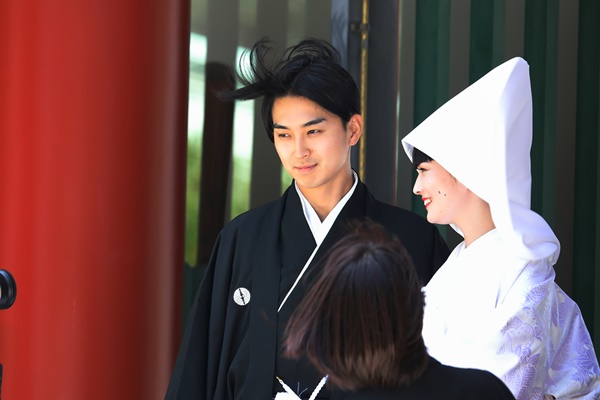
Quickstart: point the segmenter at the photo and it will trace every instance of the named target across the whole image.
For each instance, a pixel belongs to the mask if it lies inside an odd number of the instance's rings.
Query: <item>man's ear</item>
[[[361,114],[354,114],[350,119],[347,125],[347,129],[350,133],[350,146],[354,146],[360,138],[362,134],[363,124],[363,120]]]

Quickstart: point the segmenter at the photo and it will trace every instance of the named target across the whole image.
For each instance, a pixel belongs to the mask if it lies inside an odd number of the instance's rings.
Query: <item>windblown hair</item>
[[[430,156],[424,153],[420,150],[416,148],[413,148],[412,159],[412,164],[415,169],[418,168],[418,167],[421,163],[426,162],[434,161]]]
[[[411,258],[399,240],[388,233],[382,226],[371,221],[354,226],[353,231],[336,244],[330,251],[321,274],[292,316],[286,327],[285,349],[287,357],[298,357],[304,353],[322,374],[327,374],[331,383],[343,390],[356,390],[369,387],[395,387],[409,384],[418,378],[426,369],[428,358],[421,332],[423,323],[424,301],[421,285]]]
[[[269,138],[273,142],[273,131],[272,108],[276,99],[289,96],[303,97],[316,103],[324,109],[340,118],[344,128],[354,114],[360,114],[360,99],[358,87],[349,73],[341,66],[339,52],[330,44],[320,39],[307,39],[285,50],[278,61],[271,65],[267,60],[267,54],[271,50],[268,39],[260,39],[239,62],[239,67],[235,74],[235,78],[242,87],[238,89],[220,94],[220,98],[227,100],[244,100],[253,99],[263,96],[262,111],[262,119]],[[244,64],[244,59],[248,60],[248,65]]]

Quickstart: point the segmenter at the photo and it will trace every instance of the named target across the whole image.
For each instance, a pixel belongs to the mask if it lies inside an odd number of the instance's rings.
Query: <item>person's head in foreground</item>
[[[421,334],[423,317],[424,298],[419,280],[410,257],[398,239],[392,236],[380,225],[370,222],[354,225],[353,231],[338,242],[330,251],[321,274],[287,325],[285,346],[287,355],[293,358],[305,353],[323,375],[328,375],[331,383],[343,390],[354,390],[377,387],[395,387],[409,384],[416,380],[427,367],[428,357]]]
[[[509,243],[517,255],[534,260],[552,256],[556,261],[559,251],[559,243],[548,224],[530,208],[531,179],[529,154],[532,140],[532,101],[528,63],[521,58],[516,57],[500,65],[443,105],[402,140],[406,153],[418,172],[413,192],[422,198],[429,222],[440,224],[449,224],[464,237],[466,246],[495,227],[505,243]]]

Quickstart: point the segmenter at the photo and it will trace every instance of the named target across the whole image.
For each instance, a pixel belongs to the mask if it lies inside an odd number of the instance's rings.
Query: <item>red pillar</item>
[[[2,393],[6,399],[163,399],[180,335],[180,278],[183,262],[183,251],[189,21],[189,0],[9,0],[0,2],[0,268],[9,270],[16,279],[18,293],[14,306],[0,312],[0,362],[3,366]]]

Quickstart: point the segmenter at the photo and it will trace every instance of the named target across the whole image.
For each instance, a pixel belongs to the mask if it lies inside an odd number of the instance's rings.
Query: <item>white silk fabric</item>
[[[519,400],[543,398],[543,394],[551,394],[560,399],[600,399],[600,371],[592,343],[578,307],[554,282],[555,273],[549,260],[528,261],[515,256],[503,241],[497,231],[493,230],[478,239],[465,249],[464,242],[458,245],[445,263],[424,289],[426,302],[423,335],[430,355],[447,365],[488,370],[503,380]]]

